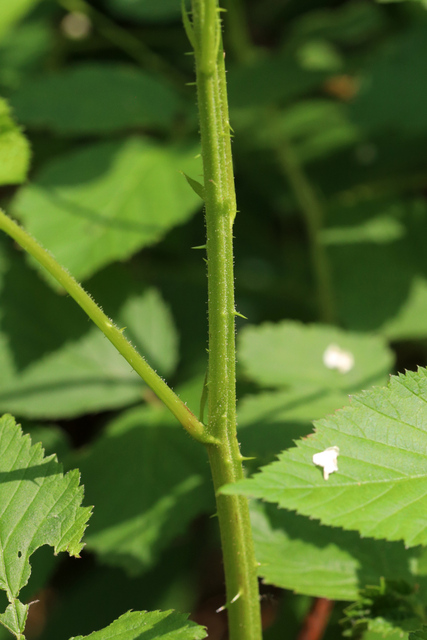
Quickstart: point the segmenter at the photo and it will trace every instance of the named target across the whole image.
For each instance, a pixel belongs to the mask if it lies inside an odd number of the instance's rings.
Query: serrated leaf
[[[259,565],[258,573],[264,582],[302,594],[338,600],[356,600],[361,589],[368,585],[379,584],[382,578],[404,580],[414,587],[420,580],[412,575],[412,568],[421,553],[419,549],[406,550],[402,543],[381,541],[361,538],[356,532],[347,532],[337,528],[327,527],[295,513],[278,509],[273,505],[263,505],[256,503],[250,507],[256,558]]]
[[[171,228],[188,220],[200,206],[199,198],[188,187],[179,171],[200,174],[200,160],[195,158],[196,150],[187,146],[166,146],[138,138],[131,138],[123,142],[103,142],[55,159],[43,169],[35,181],[21,190],[13,203],[13,211],[24,223],[28,231],[53,253],[58,261],[69,269],[78,280],[84,279],[114,260],[124,260],[140,249],[159,241]]]
[[[72,300],[55,294],[18,256],[2,267],[8,271],[1,288],[0,339],[0,410],[12,412],[28,418],[49,418],[70,417],[86,413],[125,406],[141,399],[145,387],[139,377],[99,330],[89,323],[85,315]],[[125,270],[110,268],[96,276],[89,284],[90,291],[136,346],[163,375],[170,374],[176,365],[178,356],[177,334],[169,311],[156,289],[144,289],[143,284],[134,280]]]
[[[69,68],[59,73],[30,78],[12,97],[12,105],[19,121],[29,127],[50,130],[61,135],[105,134],[137,127],[162,128],[169,127],[182,106],[179,96],[167,85],[160,80],[134,67],[114,64],[96,64],[92,63]],[[78,103],[74,99],[77,94],[86,98]]]
[[[187,438],[174,418],[163,408],[144,407],[131,410],[112,422],[99,440],[75,461],[81,471],[88,499],[97,505],[86,540],[88,549],[97,553],[105,563],[125,568],[129,574],[136,575],[146,570],[158,559],[160,554],[189,524],[198,514],[215,511],[206,458],[197,443]],[[110,471],[107,477],[101,471],[106,468]]]
[[[320,418],[342,407],[349,402],[349,397],[345,393],[327,391],[314,387],[300,387],[284,391],[267,392],[245,397],[238,402],[238,435],[241,446],[242,454],[255,459],[247,461],[245,466],[253,471],[257,467],[272,461],[274,456],[292,445],[294,441],[313,432],[312,421]]]
[[[22,183],[26,178],[30,160],[30,149],[29,144],[19,128],[14,122],[10,114],[10,110],[5,100],[0,98],[0,185]]]
[[[281,454],[278,461],[262,469],[260,473],[233,486],[229,485],[223,491],[228,494],[242,494],[259,498],[319,519],[326,524],[359,531],[362,535],[391,540],[403,540],[407,546],[427,543],[427,532],[424,515],[427,508],[427,468],[425,451],[427,446],[427,369],[419,369],[417,373],[411,372],[393,377],[387,387],[374,389],[352,396],[351,405],[316,423],[316,433],[297,443],[297,447]],[[339,446],[338,471],[325,481],[319,468],[312,463],[313,454],[332,446]]]
[[[377,336],[352,333],[328,326],[316,325],[305,325],[291,321],[284,321],[276,324],[266,323],[258,327],[246,327],[240,332],[238,345],[239,361],[242,365],[245,374],[251,379],[264,386],[278,387],[286,385],[316,385],[320,388],[326,389],[351,391],[375,384],[385,383],[393,361],[393,357],[384,340]],[[329,362],[327,357],[328,349],[336,348],[353,360],[345,371]]]
[[[64,476],[55,456],[44,457],[40,443],[32,446],[29,436],[23,436],[22,431],[11,416],[5,415],[0,420],[0,470],[3,480],[0,486],[1,524],[1,535],[0,549],[3,560],[0,569],[0,588],[6,591],[10,604],[0,619],[19,639],[23,631],[29,605],[24,605],[18,601],[19,593],[28,581],[31,570],[29,559],[34,551],[44,545],[53,546],[55,553],[66,551],[71,555],[78,556],[83,546],[81,539],[92,509],[80,507],[83,496],[83,491],[78,470],[73,470]]]
[[[188,620],[188,615],[178,613],[174,611],[155,612],[128,612],[120,617],[106,628],[92,633],[86,636],[80,636],[69,639],[72,640],[153,640],[158,637],[164,640],[201,640],[207,637],[205,629],[193,622]]]

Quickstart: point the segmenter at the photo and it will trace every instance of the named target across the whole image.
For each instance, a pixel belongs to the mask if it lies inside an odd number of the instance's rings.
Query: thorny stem
[[[217,498],[217,508],[223,552],[230,640],[261,640],[261,625],[257,572],[247,499],[241,496],[221,495],[218,491],[223,485],[236,482],[243,477],[242,460],[236,434],[235,353],[235,325],[233,251],[233,224],[236,213],[236,203],[232,160],[224,59],[219,12],[217,0],[192,0],[192,23],[184,13],[184,23],[195,54],[197,91],[204,176],[204,192],[207,241],[209,331],[208,406],[208,432],[221,442],[218,446],[208,446],[212,475]]]
[[[108,318],[90,296],[74,278],[32,237],[2,211],[0,209],[0,228],[11,237],[43,266],[79,305],[133,368],[179,421],[186,430],[197,440],[205,444],[217,442],[217,440],[208,434],[205,427],[136,350],[124,336],[122,331]]]

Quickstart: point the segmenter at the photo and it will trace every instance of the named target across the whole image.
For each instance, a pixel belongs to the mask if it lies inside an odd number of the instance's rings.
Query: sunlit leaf
[[[200,199],[188,186],[180,171],[196,175],[201,172],[200,160],[195,158],[197,152],[194,147],[166,146],[138,138],[131,138],[124,142],[103,142],[54,160],[44,168],[35,181],[23,188],[14,202],[13,211],[24,222],[26,227],[80,281],[113,261],[128,258],[141,248],[159,241],[171,228],[188,220],[200,206]]]
[[[172,611],[136,612],[128,612],[112,623],[104,629],[92,633],[87,636],[80,636],[69,639],[72,640],[154,640],[154,638],[160,638],[163,640],[201,640],[207,637],[205,629],[188,620],[188,616]]]
[[[332,327],[317,325],[305,325],[291,321],[283,321],[277,324],[264,324],[258,327],[246,327],[239,333],[239,360],[246,375],[263,386],[278,387],[288,385],[316,385],[320,388],[351,391],[375,384],[386,382],[393,360],[391,353],[383,340],[377,336],[351,333]]]
[[[349,406],[323,420],[316,422],[316,433],[297,443],[297,447],[282,453],[277,461],[265,467],[251,478],[225,488],[224,493],[237,493],[257,497],[320,520],[326,524],[359,531],[362,535],[391,540],[403,540],[407,546],[427,543],[427,533],[424,514],[427,507],[427,467],[425,454],[427,443],[427,369],[419,369],[417,373],[412,372],[392,378],[387,387],[373,389],[353,396]],[[332,446],[339,446],[338,471],[325,481],[320,469],[313,464],[313,454]]]
[[[26,178],[30,160],[30,149],[29,144],[19,128],[14,122],[11,117],[9,108],[6,102],[0,98],[0,185],[15,184],[22,183]]]

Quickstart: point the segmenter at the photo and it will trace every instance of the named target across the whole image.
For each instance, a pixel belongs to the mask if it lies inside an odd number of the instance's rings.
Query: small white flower
[[[314,464],[323,468],[324,479],[328,480],[330,474],[338,470],[337,458],[339,454],[339,446],[333,446],[328,448],[321,452],[314,454],[312,459]]]
[[[352,353],[344,350],[334,343],[328,346],[323,355],[323,362],[326,367],[330,369],[335,369],[344,374],[350,371],[354,365],[354,357]]]

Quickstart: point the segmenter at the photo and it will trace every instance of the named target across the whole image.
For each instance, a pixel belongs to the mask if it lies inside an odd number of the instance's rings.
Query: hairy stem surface
[[[243,497],[218,495],[218,489],[225,484],[234,483],[243,477],[242,460],[236,435],[235,356],[235,320],[233,260],[233,223],[236,213],[236,203],[233,172],[224,61],[218,5],[216,0],[192,0],[192,24],[186,19],[187,32],[195,52],[199,114],[204,174],[204,190],[207,242],[209,333],[208,408],[208,432],[220,441],[220,445],[208,447],[214,485],[217,496],[217,506],[224,560],[230,640],[261,640],[261,625],[257,575],[247,499]]]
[[[90,296],[74,278],[33,238],[3,212],[0,209],[0,228],[11,237],[46,269],[79,305],[133,368],[179,421],[186,430],[197,440],[205,444],[215,442],[215,438],[208,435],[204,426],[164,381],[135,349],[125,337],[122,332],[103,312]]]

